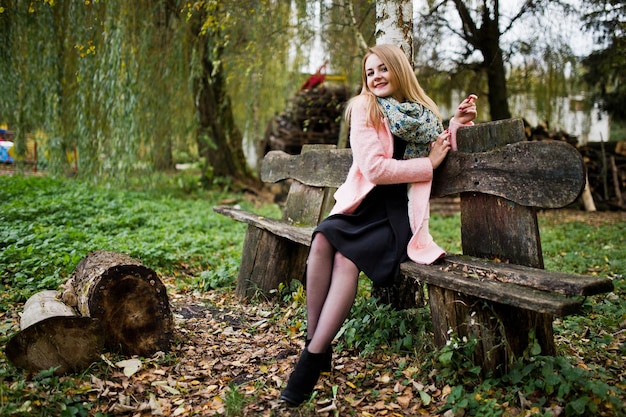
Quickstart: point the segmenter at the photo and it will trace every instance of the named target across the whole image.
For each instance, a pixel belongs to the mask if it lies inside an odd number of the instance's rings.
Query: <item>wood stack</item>
[[[64,291],[50,290],[35,294],[25,304],[20,325],[22,330],[12,337],[7,344],[6,350],[7,358],[17,367],[32,371],[54,368],[57,374],[79,371],[98,359],[105,348],[128,355],[150,356],[158,351],[168,351],[174,327],[166,289],[154,271],[127,255],[115,252],[97,251],[90,253],[79,262],[72,277],[63,285]]]
[[[281,150],[290,154],[299,154],[303,145],[310,144],[337,144],[339,137],[341,122],[349,90],[344,86],[320,85],[314,88],[298,91],[287,109],[281,114],[271,120],[268,124],[265,135],[265,153],[274,150]]]
[[[587,170],[589,186],[598,210],[626,210],[626,142],[591,142],[578,148],[583,156]]]

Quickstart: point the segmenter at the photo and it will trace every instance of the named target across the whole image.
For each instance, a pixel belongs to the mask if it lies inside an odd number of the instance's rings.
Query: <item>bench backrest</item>
[[[521,118],[485,123],[459,129],[457,141],[459,152],[451,152],[435,173],[432,192],[433,197],[461,194],[461,223],[464,254],[486,258],[498,257],[521,265],[543,267],[535,208],[553,208],[562,207],[574,201],[583,189],[585,181],[583,160],[578,151],[567,143],[554,141],[526,142]],[[280,151],[271,151],[263,159],[261,179],[267,183],[288,179],[292,180],[283,215],[283,220],[303,226],[314,226],[322,219],[332,203],[332,193],[345,179],[352,162],[351,149],[337,149],[332,145],[309,145],[304,147],[300,155],[290,155]]]
[[[272,183],[288,179],[292,180],[283,214],[283,221],[304,226],[315,226],[321,221],[330,207],[333,203],[332,193],[345,179],[352,161],[352,154],[350,149],[338,149],[333,145],[305,145],[300,155],[290,155],[281,151],[271,151],[265,157],[262,164],[261,177],[263,181]]]

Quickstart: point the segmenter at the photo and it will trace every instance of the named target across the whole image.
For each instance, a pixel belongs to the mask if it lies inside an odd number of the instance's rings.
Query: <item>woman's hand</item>
[[[450,134],[447,129],[437,137],[436,141],[431,143],[431,150],[428,156],[434,169],[435,169],[442,163],[445,158],[451,147],[450,142]]]
[[[466,99],[461,102],[456,111],[454,117],[458,123],[463,124],[467,123],[474,120],[477,114],[477,111],[475,102],[478,98],[475,94],[470,94]]]

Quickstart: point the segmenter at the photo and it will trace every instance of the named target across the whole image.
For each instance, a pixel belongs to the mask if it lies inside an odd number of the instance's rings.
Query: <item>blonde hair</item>
[[[403,51],[398,46],[387,44],[382,44],[369,48],[362,61],[362,88],[360,94],[349,101],[346,110],[346,120],[349,122],[354,100],[360,96],[364,96],[368,97],[367,114],[368,125],[379,127],[383,115],[382,110],[377,101],[375,96],[370,90],[367,85],[367,76],[365,68],[366,60],[372,55],[376,55],[388,69],[390,75],[390,80],[397,89],[397,93],[407,101],[419,103],[433,112],[440,121],[442,119],[437,105],[424,91],[418,81],[412,66]]]

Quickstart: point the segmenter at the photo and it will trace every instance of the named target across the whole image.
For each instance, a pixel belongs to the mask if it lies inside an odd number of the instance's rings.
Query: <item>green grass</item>
[[[202,191],[188,175],[162,179],[148,190],[96,187],[80,181],[42,177],[0,177],[0,319],[38,291],[56,288],[67,279],[79,261],[92,250],[108,250],[127,253],[163,275],[176,277],[177,288],[204,291],[220,288],[233,290],[246,226],[212,212],[213,206],[227,200],[268,216],[277,216],[280,210],[273,204],[255,203],[253,198],[222,190]],[[404,354],[412,350],[422,364],[420,372],[433,375],[452,387],[447,408],[465,411],[466,415],[502,415],[506,401],[516,402],[521,394],[536,404],[554,403],[563,407],[566,415],[584,415],[592,412],[598,401],[613,404],[624,393],[623,360],[626,350],[618,335],[626,320],[625,293],[626,250],[624,244],[626,225],[622,223],[593,225],[580,221],[564,221],[556,216],[539,216],[546,269],[611,277],[616,287],[615,292],[586,299],[584,314],[555,321],[555,332],[560,358],[533,357],[530,363],[521,363],[503,378],[480,378],[471,362],[472,341],[461,341],[441,351],[433,350],[427,308],[415,314],[390,311],[387,306],[379,306],[367,297],[368,285],[362,285],[350,319],[342,330],[341,346],[367,353],[382,350]],[[0,416],[38,402],[41,392],[48,392],[47,409],[67,415],[87,415],[85,397],[69,377],[57,377],[45,372],[30,380],[8,367],[0,369]],[[460,253],[460,217],[432,214],[430,225],[434,239],[451,253]],[[301,287],[282,288],[282,303],[297,306],[292,328],[299,329],[304,321],[304,297]],[[227,401],[231,413],[235,414],[242,406],[238,388],[233,385]],[[16,329],[0,320],[0,341],[3,346]],[[278,305],[271,320],[277,320],[285,308]]]
[[[245,226],[214,213],[211,208],[223,199],[237,199],[244,207],[252,204],[237,196],[223,192],[197,193],[194,199],[179,193],[177,188],[146,191],[115,190],[94,187],[81,182],[38,177],[0,177],[0,260],[0,280],[4,289],[0,298],[0,310],[9,309],[15,303],[24,301],[35,292],[45,289],[54,289],[66,279],[80,260],[93,250],[107,250],[127,253],[159,272],[184,271],[188,270],[197,283],[214,281],[225,276],[234,276],[238,267],[240,252]]]

